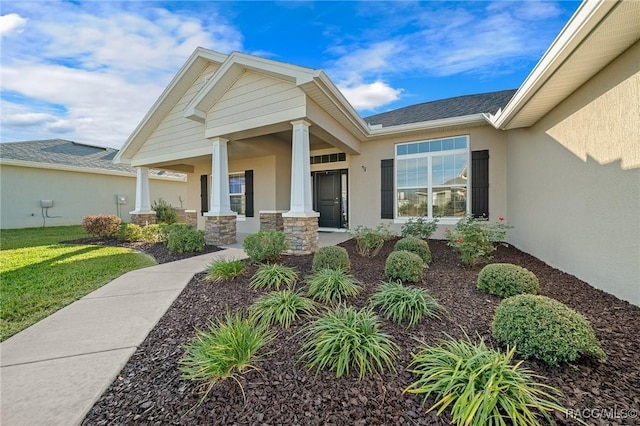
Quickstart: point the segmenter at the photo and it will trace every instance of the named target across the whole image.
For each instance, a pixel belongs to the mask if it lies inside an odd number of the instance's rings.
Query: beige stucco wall
[[[118,209],[115,200],[116,194],[125,194],[128,202],[120,210],[120,217],[125,221],[129,222],[129,212],[135,208],[135,192],[136,180],[135,176],[116,176],[112,175],[7,165],[0,165],[0,228],[5,229],[43,226],[43,220],[40,199],[54,200],[54,207],[49,209],[49,215],[61,217],[46,219],[46,226],[73,225],[81,224],[84,216],[103,213],[117,215]],[[162,180],[150,178],[150,190],[152,200],[162,198],[175,206],[180,206],[179,196],[186,201],[187,189],[187,182]]]
[[[468,135],[470,143],[470,151],[489,149],[489,207],[491,220],[500,216],[507,217],[506,190],[506,134],[487,125],[471,128],[427,133],[421,138],[398,138],[367,142],[362,144],[362,154],[350,156],[349,186],[350,208],[350,223],[352,227],[360,225],[374,227],[381,223],[391,224],[393,229],[399,232],[402,225],[390,219],[380,219],[381,195],[381,160],[394,158],[395,143],[424,140],[455,136]],[[445,227],[453,225],[443,220],[433,238],[443,238]]]
[[[519,248],[562,270],[574,275],[597,287],[640,306],[640,60],[640,43],[637,43],[553,110],[532,128],[508,131],[508,210],[513,228],[508,239]]]

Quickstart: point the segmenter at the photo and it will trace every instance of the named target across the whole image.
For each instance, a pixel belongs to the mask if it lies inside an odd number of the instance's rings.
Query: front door
[[[339,170],[323,171],[314,173],[314,183],[315,207],[319,214],[319,227],[333,228],[337,228],[341,227],[341,219],[342,215],[341,208],[341,200],[342,196],[341,187],[341,174]]]

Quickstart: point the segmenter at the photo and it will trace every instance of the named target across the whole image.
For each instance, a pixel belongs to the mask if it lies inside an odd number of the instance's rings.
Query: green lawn
[[[62,241],[87,237],[81,226],[67,226],[65,227],[35,228],[0,231],[0,341],[6,339],[103,285],[126,272],[155,264],[149,256],[123,248],[102,246],[58,244]]]

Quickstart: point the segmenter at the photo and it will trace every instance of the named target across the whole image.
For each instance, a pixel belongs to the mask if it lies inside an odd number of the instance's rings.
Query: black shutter
[[[394,187],[394,159],[388,159],[386,160],[381,160],[381,219],[394,219],[394,195],[393,191]]]
[[[208,175],[200,175],[200,184],[201,190],[200,188],[201,195],[200,193],[201,201],[201,215],[208,211],[209,206],[208,197]]]
[[[482,150],[480,151],[472,151],[471,177],[472,189],[471,197],[472,199],[472,204],[471,209],[473,217],[489,217],[489,150]]]
[[[254,193],[253,174],[253,170],[246,170],[245,173],[245,217],[254,217]]]

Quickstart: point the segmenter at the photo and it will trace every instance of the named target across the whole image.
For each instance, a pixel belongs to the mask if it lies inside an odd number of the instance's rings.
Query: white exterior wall
[[[508,240],[519,248],[564,271],[574,275],[594,286],[640,306],[640,60],[640,42],[636,44],[553,110],[532,128],[508,131],[508,209],[513,227]]]
[[[124,176],[17,166],[0,165],[0,227],[4,229],[38,227],[43,225],[43,220],[40,199],[54,200],[54,207],[49,209],[49,215],[61,217],[46,219],[46,226],[80,225],[84,216],[103,213],[117,215],[116,194],[124,194],[127,198],[127,203],[120,208],[120,216],[124,221],[129,222],[129,211],[134,210],[136,175]],[[186,201],[187,191],[187,183],[182,181],[155,179],[151,176],[150,181],[151,200],[162,198],[176,207],[180,206],[179,197]]]

